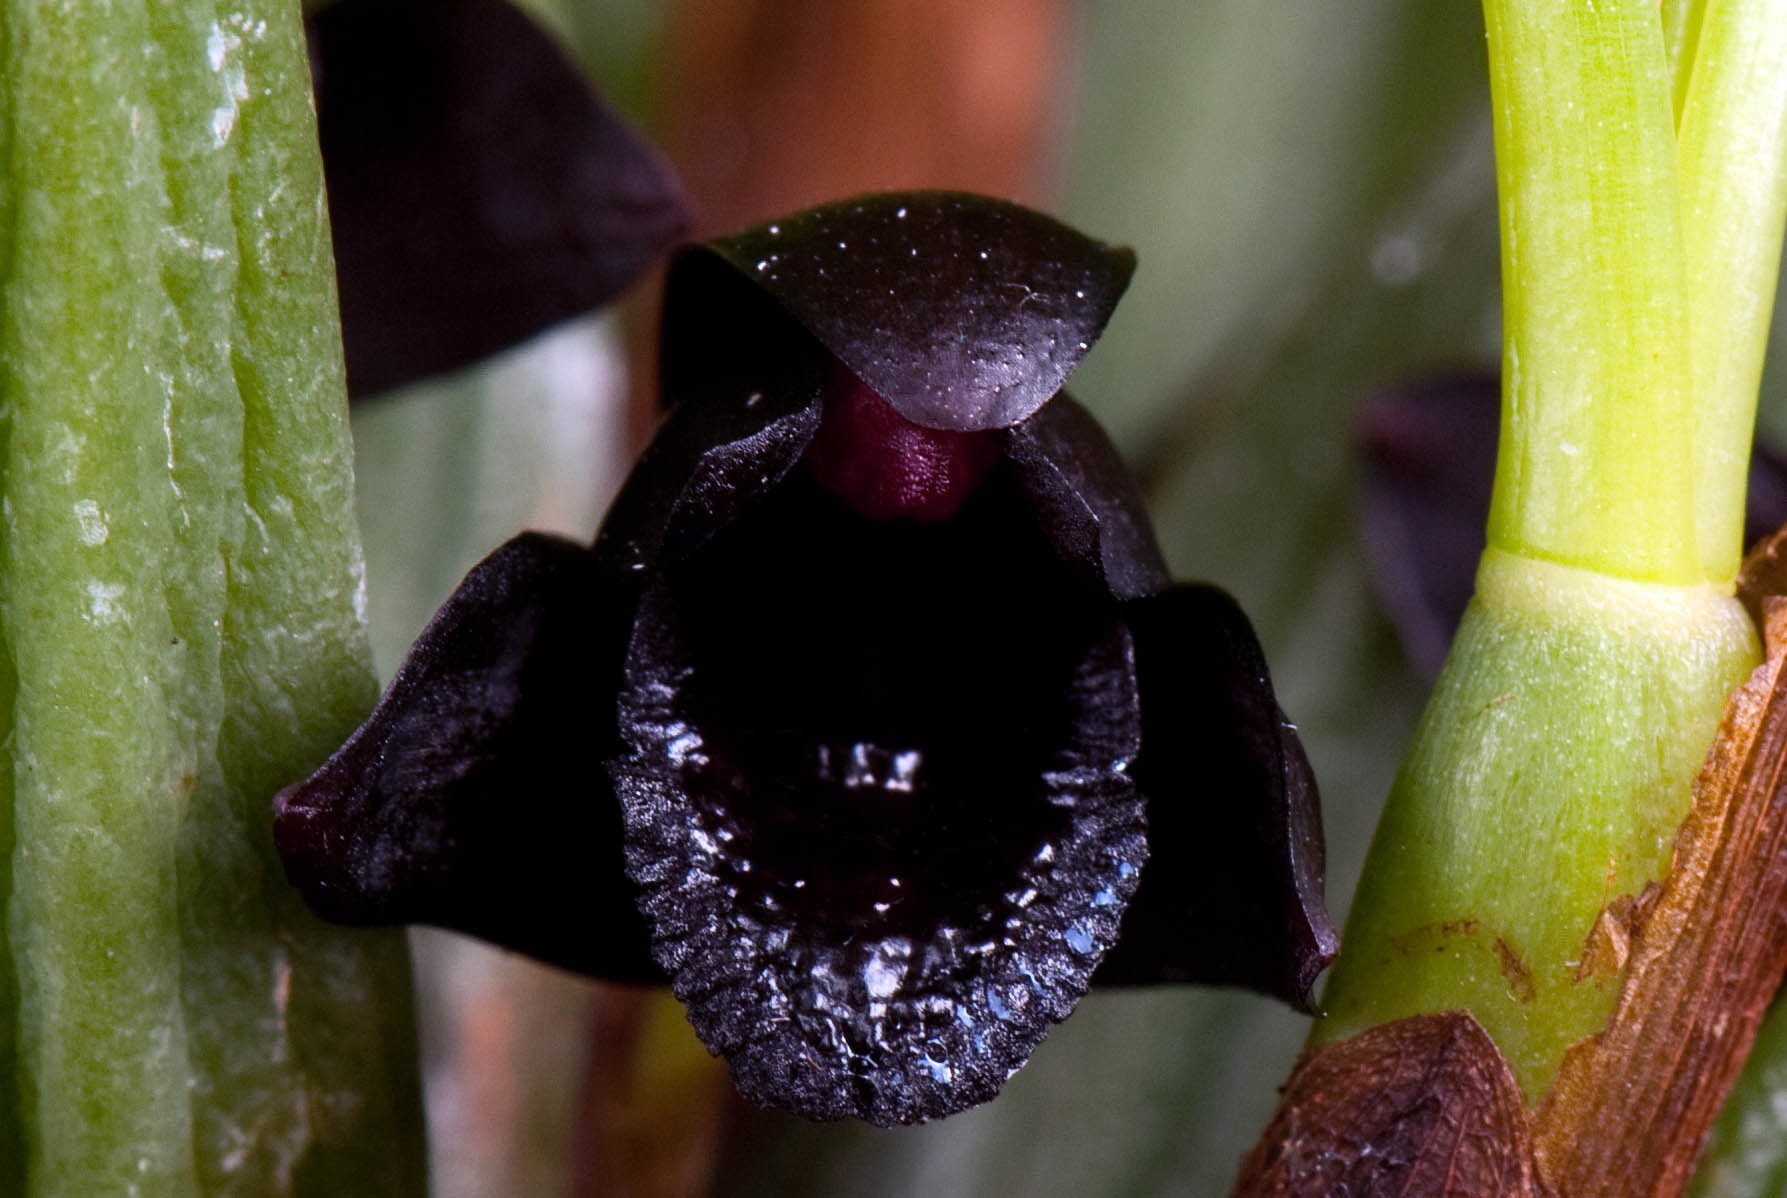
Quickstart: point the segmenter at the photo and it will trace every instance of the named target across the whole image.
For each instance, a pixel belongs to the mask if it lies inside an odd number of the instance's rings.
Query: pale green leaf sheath
[[[0,629],[10,670],[0,704],[10,725],[9,822],[5,977],[18,983],[0,1002],[0,1195],[414,1193],[423,1188],[405,957],[400,939],[327,929],[288,896],[269,842],[269,795],[309,769],[354,724],[373,692],[358,609],[360,574],[328,238],[301,31],[295,4],[4,2],[0,78],[4,149],[0,524]]]
[[[1720,186],[1695,173],[1688,132],[1708,83],[1688,82],[1679,174],[1674,77],[1655,0],[1486,0],[1501,218],[1505,322],[1503,419],[1488,544],[1474,597],[1380,822],[1315,1036],[1331,1041],[1400,1015],[1468,1007],[1501,1044],[1530,1103],[1542,1096],[1566,1047],[1606,1023],[1623,969],[1621,903],[1662,875],[1726,695],[1760,659],[1755,631],[1732,595],[1756,377],[1739,362],[1736,382],[1704,383],[1711,354],[1696,339],[1709,287],[1688,281],[1724,255],[1755,253],[1755,237],[1731,247],[1728,221],[1682,201]],[[1676,6],[1667,9],[1669,51],[1704,55],[1724,37],[1714,16]],[[1747,377],[1749,404],[1710,397],[1742,390]]]

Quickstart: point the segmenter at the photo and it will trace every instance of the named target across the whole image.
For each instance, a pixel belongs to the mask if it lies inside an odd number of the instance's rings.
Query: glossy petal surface
[[[289,877],[319,913],[349,923],[421,922],[465,930],[562,966],[621,980],[656,980],[632,891],[621,876],[619,818],[598,767],[613,736],[592,682],[603,675],[603,601],[587,549],[561,539],[525,533],[480,563],[425,630],[384,699],[351,740],[314,776],[276,798],[274,836]]]
[[[800,469],[725,526],[648,589],[634,635],[620,717],[631,751],[613,770],[627,825],[628,862],[654,926],[656,953],[708,1045],[726,1056],[747,1095],[821,1119],[853,1114],[883,1124],[935,1117],[991,1097],[1051,1025],[1071,1011],[1115,931],[1147,853],[1142,804],[1125,770],[1141,735],[1128,639],[1113,607],[1058,560],[1009,476],[997,475],[946,525],[863,519]]]
[[[1152,861],[1126,918],[1121,941],[1100,970],[1101,982],[1188,982],[1240,985],[1275,995],[1306,1009],[1310,987],[1338,951],[1339,937],[1324,908],[1324,847],[1317,785],[1300,742],[1274,697],[1264,659],[1247,619],[1231,597],[1211,586],[1180,585],[1126,605],[1125,619],[1133,632],[1143,714],[1143,751],[1133,771],[1148,800]]]
[[[963,193],[906,191],[832,203],[713,242],[698,252],[718,254],[788,309],[814,337],[905,417],[927,427],[968,430],[1010,427],[1050,400],[1097,339],[1134,271],[1134,253],[1095,241],[1048,217],[1017,206]]]

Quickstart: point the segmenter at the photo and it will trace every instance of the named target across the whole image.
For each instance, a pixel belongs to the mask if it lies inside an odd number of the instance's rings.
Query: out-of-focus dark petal
[[[1063,393],[1010,432],[1007,454],[1059,555],[1090,573],[1116,599],[1127,599],[1164,590],[1171,582],[1138,487],[1104,431],[1084,408]]]
[[[1334,1195],[1393,1195],[1430,1198],[1545,1198],[1551,1194],[1539,1172],[1522,1098],[1508,1065],[1492,1039],[1468,1013],[1457,1011],[1400,1019],[1303,1055],[1286,1086],[1276,1113],[1254,1149],[1243,1162],[1233,1198],[1329,1198]]]
[[[1048,217],[1018,206],[965,193],[921,192],[883,194],[832,203],[690,250],[684,254],[718,254],[781,304],[833,354],[907,419],[929,427],[968,431],[1009,427],[1049,401],[1101,333],[1135,266],[1132,251],[1093,240]]]
[[[1375,590],[1409,658],[1426,677],[1436,677],[1473,589],[1477,566],[1485,545],[1499,430],[1499,375],[1492,371],[1467,371],[1416,380],[1375,393],[1362,405],[1356,425],[1362,469],[1361,518],[1365,549]],[[1748,547],[1787,522],[1787,460],[1758,443],[1750,462],[1744,540]]]
[[[1477,565],[1484,549],[1498,435],[1500,376],[1491,371],[1450,374],[1408,383],[1373,394],[1361,408],[1356,427],[1362,462],[1361,520],[1365,548],[1376,592],[1413,664],[1426,676],[1436,677],[1473,588]]]
[[[1097,979],[1102,983],[1187,982],[1247,986],[1306,1008],[1310,987],[1338,950],[1338,937],[1324,906],[1324,851],[1317,786],[1296,733],[1277,704],[1261,651],[1246,616],[1226,593],[1209,586],[1183,585],[1124,605],[1134,642],[1143,717],[1142,751],[1132,771],[1147,800],[1151,860],[1125,919],[1120,943],[1107,957]]]
[[[1759,441],[1752,447],[1747,486],[1744,543],[1747,551],[1787,523],[1787,459]]]
[[[1141,800],[1125,768],[1141,743],[1129,634],[1103,590],[1058,558],[1010,471],[997,469],[952,520],[939,524],[865,519],[803,470],[793,473],[655,578],[641,606],[619,712],[630,751],[612,768],[626,816],[628,863],[654,927],[656,951],[705,1042],[726,1056],[741,1090],[758,1101],[823,1119],[852,1115],[885,1124],[942,1116],[991,1097],[1081,994],[1115,934],[1147,853]]]
[[[613,745],[613,680],[630,616],[601,586],[588,548],[532,532],[515,538],[476,566],[426,629],[373,715],[315,775],[276,797],[274,837],[289,878],[319,914],[348,923],[422,922],[464,931],[565,967],[617,980],[658,980],[662,976],[651,960],[637,893],[623,876],[620,814],[600,765]]]
[[[654,264],[689,227],[688,203],[666,164],[594,94],[580,71],[540,28],[506,0],[337,0],[311,23],[320,135],[331,208],[350,391],[358,397],[473,361],[608,300]]]

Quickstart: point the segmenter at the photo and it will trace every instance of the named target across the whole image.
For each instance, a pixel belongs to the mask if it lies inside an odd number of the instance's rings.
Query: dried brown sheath
[[[1401,1019],[1305,1054],[1291,1076],[1270,1126],[1244,1162],[1234,1194],[1241,1198],[1327,1198],[1331,1195],[1423,1197],[1542,1196],[1519,1091],[1501,1053],[1481,1026],[1466,1012],[1448,1012]]]
[[[1678,1194],[1686,1185],[1708,1129],[1740,1068],[1762,1017],[1787,968],[1787,796],[1780,787],[1787,758],[1786,602],[1758,594],[1757,582],[1781,551],[1779,534],[1745,561],[1746,597],[1764,614],[1769,659],[1729,698],[1717,739],[1696,785],[1696,802],[1677,836],[1674,862],[1654,906],[1633,933],[1627,976],[1611,1023],[1602,1034],[1573,1046],[1534,1121],[1535,1146],[1543,1169],[1560,1191],[1573,1196]]]

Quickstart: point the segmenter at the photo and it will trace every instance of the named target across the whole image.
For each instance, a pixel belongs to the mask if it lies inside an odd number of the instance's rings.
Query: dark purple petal
[[[1112,939],[1147,854],[1141,803],[1127,772],[1140,732],[1128,636],[1108,598],[1056,555],[1010,472],[1000,469],[944,524],[866,520],[800,468],[653,581],[636,623],[620,717],[630,750],[613,771],[626,816],[628,868],[643,890],[657,955],[706,1043],[727,1058],[746,1096],[823,1120],[852,1114],[884,1125],[938,1117],[991,1097],[1080,996]]]
[[[1115,599],[1129,599],[1165,589],[1171,583],[1137,484],[1104,432],[1087,411],[1063,393],[1011,432],[1007,454],[1057,553],[1092,577]]]
[[[384,699],[362,727],[316,774],[275,798],[274,838],[289,878],[319,914],[347,923],[425,922],[468,932],[559,965],[617,980],[651,980],[662,977],[650,959],[635,892],[622,875],[620,815],[600,766],[614,744],[612,694],[614,605],[598,581],[588,548],[531,532],[509,542],[474,569],[421,635]]]
[[[1009,427],[1037,410],[1053,396],[1100,335],[1135,266],[1133,252],[1095,241],[1040,213],[984,197],[952,192],[908,192],[872,196],[824,205],[685,252],[683,256],[718,255],[780,303],[826,348],[906,418],[927,427],[965,431]]]
[[[1421,380],[1376,393],[1361,408],[1356,427],[1362,455],[1361,515],[1366,553],[1376,591],[1412,662],[1428,677],[1436,676],[1474,586],[1475,574],[1485,543],[1499,422],[1499,380],[1494,372],[1466,372]]]
[[[1277,704],[1260,648],[1245,615],[1228,595],[1209,586],[1183,585],[1124,605],[1133,638],[1143,714],[1143,748],[1133,772],[1147,800],[1151,860],[1125,918],[1120,942],[1099,973],[1100,983],[1187,982],[1249,986],[1306,1009],[1310,987],[1338,950],[1338,936],[1323,905],[1324,851],[1317,786],[1295,730]]]
[[[330,200],[350,389],[358,397],[474,361],[608,300],[657,262],[689,226],[687,202],[665,163],[594,94],[580,71],[530,18],[505,0],[339,0],[318,14],[311,25],[320,135]]]
[[[1753,547],[1787,523],[1787,460],[1767,445],[1757,442],[1752,449],[1747,487],[1744,541],[1746,549]]]

